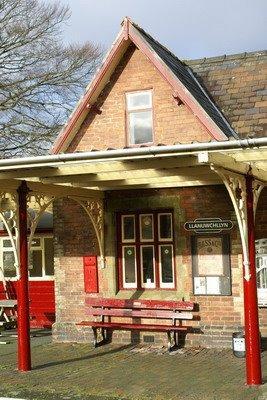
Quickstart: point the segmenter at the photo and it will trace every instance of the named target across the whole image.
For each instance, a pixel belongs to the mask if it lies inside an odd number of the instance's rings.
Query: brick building
[[[201,334],[188,334],[187,341],[195,345],[229,346],[233,331],[240,330],[244,323],[242,265],[242,246],[235,212],[226,187],[215,179],[205,183],[205,177],[200,178],[200,183],[191,184],[190,171],[180,185],[172,176],[161,185],[156,176],[148,179],[145,171],[136,177],[125,179],[123,171],[118,173],[114,183],[104,178],[87,186],[105,189],[104,206],[104,221],[105,265],[103,269],[99,263],[93,279],[98,282],[95,296],[126,299],[192,300],[198,304],[200,320],[194,323],[200,328]],[[123,42],[118,37],[103,64],[54,146],[54,153],[78,152],[160,146],[253,138],[266,136],[266,52],[247,53],[182,62],[135,24],[126,18],[122,28]],[[81,341],[91,338],[91,330],[83,327],[77,327],[76,323],[85,319],[84,299],[86,295],[84,289],[83,256],[101,255],[96,234],[85,212],[72,200],[61,200],[54,203],[55,271],[56,293],[56,322],[53,327],[54,340]],[[214,233],[185,230],[185,222],[203,218],[233,221],[232,229]],[[267,239],[267,225],[266,210],[267,190],[263,189],[259,200],[256,218],[256,239]],[[267,334],[267,309],[260,306],[259,313],[262,333]],[[113,333],[113,340],[126,341],[133,340],[133,335],[128,332],[118,331]],[[151,334],[148,340],[161,341],[163,334]],[[147,340],[147,332],[138,335],[138,340]]]
[[[28,267],[23,256],[28,250],[18,248],[19,238],[25,241],[26,229],[22,235],[17,223],[22,219],[19,208],[28,203],[29,250],[33,252],[32,240],[41,217],[53,205],[55,312],[56,318],[53,328],[54,341],[86,341],[92,338],[91,328],[76,325],[87,318],[85,303],[90,298],[143,301],[148,300],[168,301],[189,300],[195,303],[197,318],[192,323],[193,328],[186,336],[187,344],[222,347],[230,345],[232,333],[244,327],[244,299],[254,299],[254,312],[249,314],[247,325],[258,326],[258,311],[262,335],[267,335],[267,226],[266,209],[267,199],[266,70],[266,51],[182,62],[127,17],[119,34],[95,76],[53,146],[53,155],[0,161],[0,177],[3,189],[0,200],[0,217],[5,223],[19,269],[24,271],[24,284],[27,288]],[[46,273],[46,257],[51,258],[42,247],[42,281],[37,274],[34,279],[41,282],[38,286],[38,310],[42,324],[52,322],[51,309],[54,300],[49,292],[49,311],[44,295],[48,279],[50,291],[53,283],[52,273]],[[166,336],[158,332],[130,332],[119,330],[113,332],[112,341],[135,341],[166,342]],[[254,265],[254,225],[250,207],[255,214],[255,234],[257,253],[257,278],[259,298],[259,311],[256,304],[256,277]],[[21,316],[27,315],[28,299],[25,295]],[[255,348],[250,347],[249,355],[253,355]]]

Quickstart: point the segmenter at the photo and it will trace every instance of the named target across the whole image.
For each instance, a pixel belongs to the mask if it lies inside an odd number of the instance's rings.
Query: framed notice
[[[230,257],[229,235],[220,235],[212,234],[210,235],[198,235],[192,236],[191,251],[192,249],[193,277],[194,295],[231,295]]]

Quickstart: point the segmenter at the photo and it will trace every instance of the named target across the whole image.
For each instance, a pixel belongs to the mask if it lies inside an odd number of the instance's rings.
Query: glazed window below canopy
[[[130,214],[120,214],[118,217],[118,229],[119,233],[118,241],[119,245],[118,254],[118,260],[120,289],[155,289],[159,288],[166,289],[172,289],[175,287],[174,266],[173,224],[173,217],[172,212],[150,211],[152,212],[137,212]]]

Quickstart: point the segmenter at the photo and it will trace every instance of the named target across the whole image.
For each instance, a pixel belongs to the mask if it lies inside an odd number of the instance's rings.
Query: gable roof
[[[238,138],[237,134],[234,131],[225,117],[219,109],[211,98],[208,92],[204,86],[199,81],[192,71],[192,69],[179,59],[167,49],[149,35],[141,28],[134,24],[134,25],[153,49],[158,55],[165,63],[175,75],[183,84],[203,108],[209,116],[218,126],[222,131],[228,138],[233,137]]]
[[[187,106],[207,129],[215,140],[226,140],[232,138],[238,138],[238,136],[211,98],[203,85],[198,80],[191,69],[163,46],[155,40],[136,24],[126,17],[122,24],[122,28],[119,34],[95,76],[87,88],[85,93],[78,103],[66,124],[63,128],[56,140],[52,148],[52,153],[57,153],[65,151],[75,135],[85,118],[89,110],[96,101],[99,95],[109,80],[116,67],[129,46],[132,43],[147,56],[163,77],[170,85],[173,90],[173,96],[177,98]]]

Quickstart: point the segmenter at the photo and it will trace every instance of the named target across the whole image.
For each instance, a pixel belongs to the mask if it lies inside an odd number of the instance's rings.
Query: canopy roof
[[[96,151],[4,160],[0,160],[0,177],[2,190],[7,189],[13,190],[17,188],[20,180],[26,180],[32,191],[51,195],[66,196],[103,197],[106,190],[119,190],[123,189],[177,187],[220,184],[221,180],[211,167],[223,168],[241,174],[247,174],[249,170],[256,179],[267,184],[267,138],[259,138],[257,139],[246,139],[239,141],[234,141],[199,143],[185,145],[159,146],[144,148],[118,150]]]

